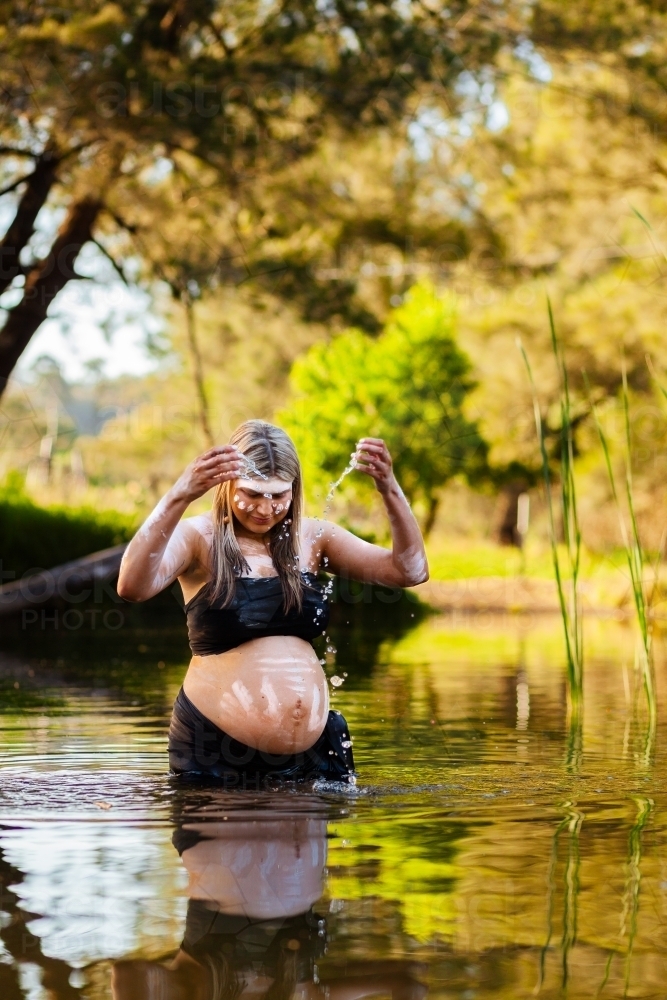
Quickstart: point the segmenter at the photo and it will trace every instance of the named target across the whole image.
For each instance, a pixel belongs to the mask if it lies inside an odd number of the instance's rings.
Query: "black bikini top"
[[[236,579],[235,594],[231,603],[223,608],[220,601],[213,605],[208,603],[205,586],[185,606],[190,648],[194,655],[210,655],[225,652],[253,639],[266,636],[295,636],[310,642],[325,631],[328,623],[329,609],[324,588],[313,573],[302,571],[303,589],[302,608],[300,612],[293,609],[287,614],[283,609],[283,595],[281,582],[277,576],[265,577],[240,577]]]
[[[224,983],[231,971],[242,981],[244,972],[251,970],[275,980],[284,966],[285,951],[290,948],[289,942],[299,941],[300,947],[296,955],[296,983],[312,982],[314,962],[325,953],[324,918],[311,910],[299,915],[263,920],[219,911],[212,900],[189,899],[185,931],[181,948],[188,955],[209,970],[212,980]],[[217,990],[211,990],[210,996],[221,996]]]

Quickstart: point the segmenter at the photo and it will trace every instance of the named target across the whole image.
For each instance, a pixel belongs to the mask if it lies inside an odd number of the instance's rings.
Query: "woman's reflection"
[[[304,816],[273,818],[258,812],[230,815],[229,820],[217,823],[181,823],[172,838],[189,876],[189,900],[184,937],[176,957],[163,961],[126,960],[115,963],[112,976],[113,1000],[288,1000],[293,997],[305,1000],[354,1000],[383,993],[397,1000],[422,1000],[427,989],[411,975],[412,964],[401,962],[345,963],[345,976],[319,980],[315,963],[324,955],[326,940],[325,920],[312,909],[322,894],[323,873],[326,856],[326,820]]]

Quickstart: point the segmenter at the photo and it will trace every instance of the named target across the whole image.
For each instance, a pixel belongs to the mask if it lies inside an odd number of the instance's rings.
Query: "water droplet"
[[[333,675],[330,679],[330,683],[336,688],[340,687],[344,683],[344,679],[337,675]]]

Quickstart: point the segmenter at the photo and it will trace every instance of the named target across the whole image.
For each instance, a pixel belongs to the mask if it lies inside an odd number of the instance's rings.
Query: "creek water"
[[[0,658],[0,995],[7,1000],[110,998],[117,1000],[217,1000],[238,997],[420,1000],[424,998],[663,997],[667,970],[667,674],[658,640],[659,727],[654,744],[649,743],[633,661],[632,630],[618,621],[588,621],[585,709],[581,731],[568,730],[561,635],[557,619],[421,616],[410,602],[389,606],[356,596],[336,609],[337,662],[326,669],[348,677],[332,698],[351,724],[359,782],[353,793],[332,789],[231,792],[177,785],[166,773],[166,734],[170,709],[187,663],[179,609],[163,607],[149,617],[98,629],[4,630]]]

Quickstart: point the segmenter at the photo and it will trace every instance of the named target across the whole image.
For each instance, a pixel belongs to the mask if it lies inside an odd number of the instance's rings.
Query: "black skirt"
[[[169,733],[169,765],[174,774],[188,778],[214,778],[228,788],[258,789],[271,784],[287,782],[305,782],[317,779],[354,784],[354,764],[348,727],[342,713],[331,710],[323,733],[310,749],[296,754],[276,755],[250,747],[228,735],[199,711],[181,688],[174,704]]]

